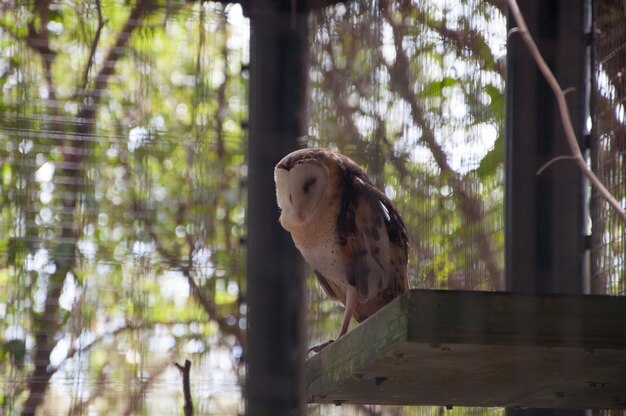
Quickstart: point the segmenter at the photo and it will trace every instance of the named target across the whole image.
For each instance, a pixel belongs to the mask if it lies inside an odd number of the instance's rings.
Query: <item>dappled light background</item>
[[[502,165],[504,70],[506,23],[502,11],[486,1],[416,3],[361,0],[335,6],[317,15],[312,21],[311,97],[309,144],[333,146],[349,155],[365,168],[374,182],[395,202],[408,227],[410,239],[410,282],[412,287],[445,289],[500,290],[503,285],[503,178]],[[341,319],[335,310],[331,316]],[[315,322],[328,322],[314,317]]]
[[[168,415],[182,413],[182,382],[173,362],[192,361],[191,382],[196,414],[231,415],[244,413],[246,303],[245,292],[247,70],[250,28],[240,6],[209,2],[96,0],[76,1],[0,2],[0,415],[24,415],[33,410],[52,415]],[[352,157],[396,204],[407,225],[410,239],[409,276],[412,288],[502,291],[504,266],[503,168],[506,14],[502,0],[438,0],[432,1],[352,0],[310,14],[309,130],[301,145],[330,146]],[[624,182],[624,89],[625,41],[624,12],[620,2],[595,0],[594,7],[596,31],[593,116],[587,125],[596,144],[590,156],[592,165],[621,201],[626,197]],[[592,292],[607,294],[624,294],[624,227],[592,192]],[[341,324],[342,308],[326,299],[309,270],[307,311],[309,346],[334,338]],[[503,409],[311,405],[312,415],[503,415]]]
[[[592,111],[594,115],[588,123],[592,140],[591,161],[592,167],[600,179],[620,202],[626,207],[626,29],[626,7],[609,0],[594,0],[595,49],[594,75],[592,81]],[[591,289],[593,293],[601,294],[624,295],[626,291],[625,267],[626,249],[626,230],[623,223],[596,192],[591,193],[592,234]]]
[[[0,24],[0,155],[2,162],[0,182],[0,258],[0,414],[11,415],[37,408],[48,414],[131,414],[170,415],[182,408],[182,382],[173,362],[192,359],[192,392],[198,414],[237,414],[241,409],[242,353],[246,316],[242,293],[245,275],[242,246],[244,231],[245,134],[240,122],[247,118],[246,77],[242,72],[248,60],[249,29],[240,7],[201,3],[139,1],[134,4],[114,0],[100,2],[4,2]]]
[[[332,147],[350,156],[366,170],[371,178],[395,203],[407,225],[411,244],[409,258],[410,287],[436,289],[499,290],[503,288],[503,165],[504,89],[506,42],[506,20],[504,10],[490,1],[439,1],[425,2],[357,0],[336,5],[314,14],[311,20],[310,125],[306,144]],[[341,307],[327,300],[312,276],[309,280],[309,344],[314,345],[335,337],[342,320]],[[437,414],[441,408],[399,409],[366,406],[351,408],[359,414]],[[343,405],[339,411],[327,405],[317,408],[318,414],[345,414],[349,406]],[[498,411],[465,409],[458,411],[486,414]]]

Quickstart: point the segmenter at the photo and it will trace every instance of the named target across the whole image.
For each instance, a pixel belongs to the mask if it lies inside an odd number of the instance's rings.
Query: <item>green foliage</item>
[[[26,346],[24,340],[18,339],[14,339],[5,342],[0,349],[0,360],[8,359],[12,365],[16,367],[19,370],[23,368],[25,363],[26,353]]]
[[[427,83],[424,88],[420,94],[420,98],[425,99],[430,99],[443,96],[443,88],[449,88],[457,86],[459,84],[459,80],[449,77],[445,77],[441,80],[438,80]]]
[[[476,172],[479,176],[479,177],[487,180],[497,174],[498,169],[502,169],[501,165],[504,151],[503,146],[504,139],[501,133],[499,135],[495,142],[493,147],[487,152],[480,162],[479,166],[476,168]]]
[[[504,239],[503,226],[504,46],[506,35],[505,16],[488,2],[472,1],[454,5],[429,2],[377,2],[374,8],[371,2],[358,0],[337,5],[317,14],[312,27],[310,124],[308,144],[330,146],[352,157],[393,201],[404,218],[410,238],[409,275],[411,287],[486,290],[501,289]],[[308,280],[309,346],[334,338],[341,324],[342,309],[323,295],[312,275]],[[441,408],[415,409],[405,408],[384,410],[379,414],[441,414]],[[503,414],[503,409],[477,409],[455,408],[444,412],[452,414]],[[334,410],[320,406],[313,414],[331,414]],[[340,414],[354,414],[344,404]],[[369,412],[365,409],[355,409],[354,415]]]
[[[240,72],[247,55],[247,36],[238,7],[206,2],[168,1],[166,6],[152,9],[148,1],[125,46],[110,53],[137,2],[110,0],[101,2],[104,24],[99,32],[96,2],[22,2],[0,17],[0,228],[0,296],[0,404],[17,413],[29,395],[28,377],[34,374],[53,374],[47,394],[53,396],[70,380],[88,379],[97,388],[81,390],[72,400],[102,415],[130,413],[157,414],[168,406],[152,409],[144,393],[179,356],[191,354],[196,362],[219,360],[219,364],[200,368],[210,375],[224,367],[224,354],[232,359],[232,370],[223,378],[238,383],[239,351],[246,320],[243,246],[245,235],[245,130],[247,77]],[[501,215],[503,87],[502,56],[494,45],[494,26],[504,26],[501,12],[484,4],[476,10],[441,10],[438,5],[401,2],[378,8],[363,0],[330,7],[312,26],[310,144],[331,145],[356,159],[395,202],[404,218],[411,238],[410,266],[411,284],[419,287],[492,289],[498,286],[503,237]],[[335,335],[341,319],[340,307],[321,296],[313,280],[309,278],[311,337],[321,342]],[[53,363],[35,363],[32,354],[38,344],[55,351]],[[178,374],[174,374],[173,391],[155,390],[161,400],[178,398]],[[198,406],[212,409],[223,404],[213,396]],[[72,413],[70,408],[50,408],[49,414]],[[474,242],[486,240],[493,253]],[[8,390],[7,380],[23,380]],[[430,135],[443,151],[438,157]],[[477,149],[472,160],[462,158]]]
[[[504,19],[500,11],[485,2],[472,2],[455,8],[431,3],[382,2],[379,8],[370,8],[368,1],[355,1],[330,8],[316,16],[312,48],[312,101],[310,137],[309,143],[334,147],[349,155],[365,168],[372,178],[395,202],[407,225],[411,242],[410,264],[412,286],[435,288],[494,289],[501,287],[503,260],[502,179],[504,100],[503,41],[505,37]],[[333,331],[325,335],[313,335],[319,339],[332,335]],[[322,306],[320,314],[327,314]]]
[[[41,9],[36,2],[20,4],[0,18],[0,86],[3,90],[0,107],[0,225],[6,232],[0,234],[0,394],[16,414],[29,398],[28,376],[39,373],[52,375],[48,394],[54,396],[67,380],[86,378],[102,384],[92,398],[80,394],[99,414],[120,414],[125,401],[128,406],[138,406],[134,413],[145,413],[141,386],[153,383],[180,354],[192,354],[197,364],[214,351],[239,347],[246,318],[240,295],[244,275],[242,242],[245,229],[244,155],[245,81],[240,73],[246,46],[244,28],[229,21],[242,21],[239,8],[206,3],[168,2],[167,7],[153,9],[149,2],[102,1],[104,24],[98,37],[97,2],[55,3]],[[124,47],[110,52],[135,7],[145,7]],[[34,362],[33,351],[41,346],[54,351],[50,363]],[[175,400],[179,391],[177,374],[169,390],[160,394]],[[48,413],[72,413],[66,408],[47,408]],[[17,389],[1,390],[16,380]],[[121,388],[130,392],[121,396],[113,391]]]

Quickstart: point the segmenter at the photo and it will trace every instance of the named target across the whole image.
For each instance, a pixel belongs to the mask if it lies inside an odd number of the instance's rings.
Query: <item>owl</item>
[[[362,169],[350,158],[326,148],[310,148],[291,152],[276,165],[274,173],[277,200],[280,211],[280,224],[291,234],[296,247],[313,270],[322,288],[329,297],[342,303],[345,307],[343,322],[338,337],[345,335],[353,316],[357,322],[362,322],[398,296],[408,291],[407,268],[408,237],[404,222],[389,198],[374,185]]]

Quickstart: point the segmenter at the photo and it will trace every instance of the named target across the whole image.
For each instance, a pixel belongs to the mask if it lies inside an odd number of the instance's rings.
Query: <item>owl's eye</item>
[[[303,187],[303,191],[306,193],[308,193],[311,187],[316,183],[317,179],[316,177],[315,177],[308,178]]]

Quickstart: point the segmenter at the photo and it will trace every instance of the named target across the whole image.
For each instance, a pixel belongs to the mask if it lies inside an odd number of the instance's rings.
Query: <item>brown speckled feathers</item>
[[[389,278],[384,280],[388,282],[385,287],[380,286],[376,288],[376,295],[365,302],[357,304],[353,317],[359,322],[363,321],[395,298],[408,291],[407,266],[408,239],[404,222],[391,202],[384,193],[375,187],[363,170],[350,159],[342,155],[338,155],[342,160],[342,178],[340,182],[344,184],[337,224],[337,236],[340,244],[352,261],[352,274],[347,277],[350,284],[356,287],[360,297],[368,292],[368,279],[365,278],[370,271],[363,257],[371,255],[379,264],[383,261],[379,248],[376,243],[381,239],[380,233],[386,231],[389,241]],[[345,291],[316,271],[319,282],[329,296],[345,304]]]
[[[387,196],[374,185],[361,168],[348,157],[324,148],[298,150],[284,157],[276,166],[275,175],[279,205],[282,209],[281,224],[291,233],[297,247],[314,270],[322,287],[328,296],[346,305],[346,320],[353,316],[359,323],[373,314],[392,300],[408,290],[407,267],[408,237],[403,220]],[[340,336],[346,331],[348,325],[345,321]]]

